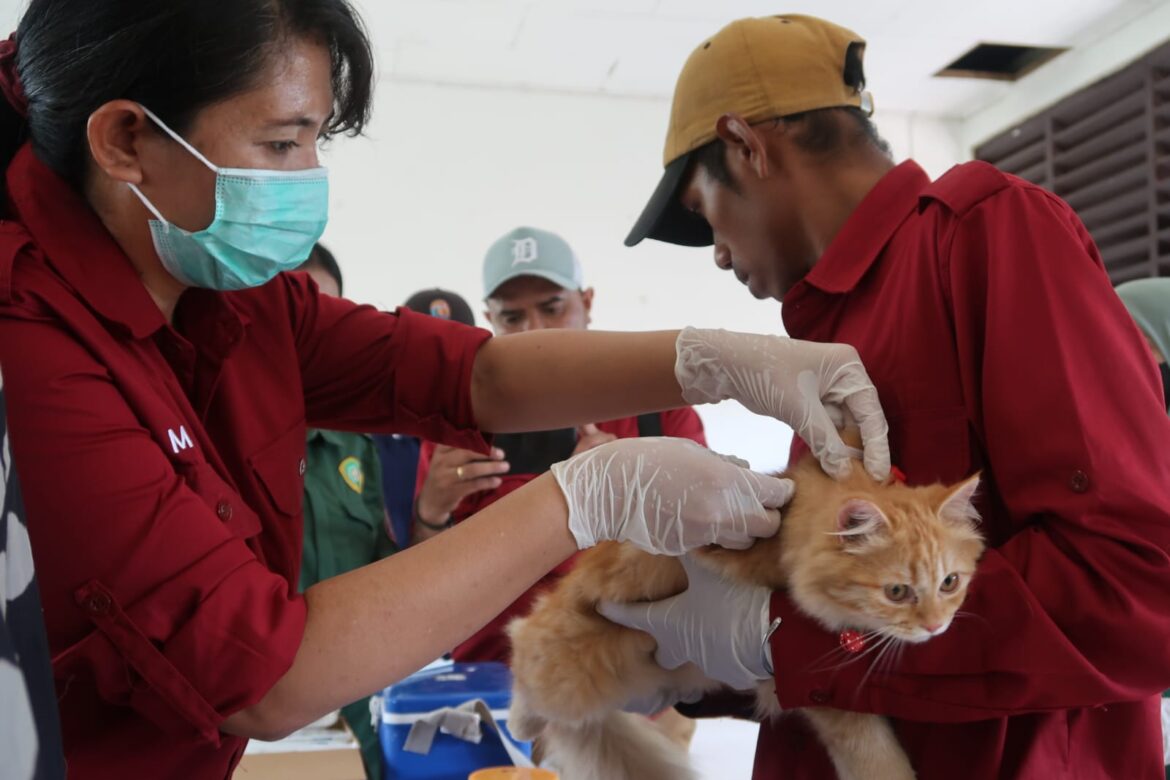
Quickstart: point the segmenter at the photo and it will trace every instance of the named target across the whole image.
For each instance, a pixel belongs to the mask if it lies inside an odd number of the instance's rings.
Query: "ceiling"
[[[377,50],[383,78],[406,82],[515,88],[665,99],[686,56],[703,39],[736,17],[782,13],[811,13],[850,27],[868,39],[867,74],[878,108],[963,118],[1001,97],[1011,87],[1005,83],[932,78],[932,74],[981,41],[1075,47],[1087,45],[1170,0],[822,0],[781,3],[758,0],[350,0],[362,10]],[[27,0],[0,0],[0,23],[12,30]],[[1061,68],[1059,57],[1044,68]]]
[[[1074,47],[1089,44],[1158,6],[1165,0],[996,0],[822,0],[786,4],[756,0],[358,0],[378,48],[383,76],[398,81],[519,88],[641,97],[669,98],[678,70],[690,51],[704,38],[735,18],[781,12],[812,13],[851,28],[867,38],[867,77],[879,108],[964,118],[1000,97],[1010,86],[981,80],[936,79],[931,75],[980,41]],[[1061,67],[1059,57],[1046,67]]]

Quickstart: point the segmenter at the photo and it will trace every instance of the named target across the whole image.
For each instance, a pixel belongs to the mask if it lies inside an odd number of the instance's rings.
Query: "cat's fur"
[[[977,529],[978,515],[971,502],[979,476],[955,486],[912,487],[877,483],[856,463],[849,477],[839,482],[826,477],[813,458],[805,458],[787,476],[796,481],[795,499],[785,508],[780,533],[742,552],[709,547],[695,553],[702,563],[731,580],[788,590],[795,605],[833,632],[853,628],[866,636],[870,651],[845,659],[872,664],[881,643],[922,642],[946,630],[959,607],[984,546]],[[654,663],[655,641],[650,635],[609,622],[595,612],[599,601],[629,602],[659,600],[686,589],[686,574],[676,558],[650,555],[626,544],[606,543],[582,555],[573,571],[537,602],[531,614],[509,625],[513,650],[512,669],[515,681],[509,727],[520,738],[540,736],[546,764],[560,770],[562,780],[676,780],[693,777],[685,755],[653,729],[645,719],[619,711],[624,702],[666,691],[690,695],[720,687],[691,664],[668,672]],[[801,709],[832,756],[840,780],[907,780],[915,776],[885,717],[826,708]],[[760,717],[777,717],[781,712],[770,680],[756,691]],[[887,586],[909,584],[916,595],[897,603],[889,597]],[[954,590],[940,591],[947,575],[960,575]]]

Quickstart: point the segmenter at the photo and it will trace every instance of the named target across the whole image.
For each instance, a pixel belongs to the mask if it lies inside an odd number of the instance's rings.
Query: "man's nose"
[[[731,252],[726,246],[719,243],[714,243],[714,258],[716,266],[722,270],[730,270],[732,266],[731,259]]]

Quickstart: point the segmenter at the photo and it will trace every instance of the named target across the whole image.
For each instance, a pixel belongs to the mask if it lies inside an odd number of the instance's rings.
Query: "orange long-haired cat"
[[[946,630],[960,607],[984,545],[977,528],[979,517],[972,503],[979,475],[957,485],[917,487],[876,483],[858,463],[844,481],[831,480],[810,456],[785,475],[796,481],[795,497],[785,509],[779,534],[740,552],[711,547],[695,552],[696,560],[730,580],[789,591],[794,603],[830,631],[856,630],[870,645],[924,642]],[[537,602],[531,614],[510,624],[514,686],[509,728],[521,739],[540,737],[545,765],[558,769],[563,780],[677,780],[694,776],[684,753],[642,717],[621,712],[620,706],[638,697],[646,701],[667,690],[688,697],[720,687],[692,664],[666,671],[654,662],[655,640],[645,633],[609,622],[595,612],[599,601],[628,602],[658,600],[684,591],[688,580],[679,559],[650,555],[626,544],[606,543],[583,554],[572,572]],[[907,780],[915,774],[885,717],[825,708],[802,709],[832,758],[840,780]],[[767,680],[755,691],[760,717],[780,715],[773,683]],[[863,651],[854,662],[873,663]]]

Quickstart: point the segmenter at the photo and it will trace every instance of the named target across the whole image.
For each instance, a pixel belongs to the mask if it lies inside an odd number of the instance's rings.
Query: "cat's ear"
[[[888,528],[888,519],[877,505],[869,501],[861,499],[850,499],[838,511],[836,536],[840,539],[843,547],[848,551],[858,550],[879,535],[883,534]]]
[[[978,473],[951,489],[939,508],[939,516],[945,521],[973,526],[979,525],[981,518],[973,503],[974,497],[980,484],[981,474]]]

